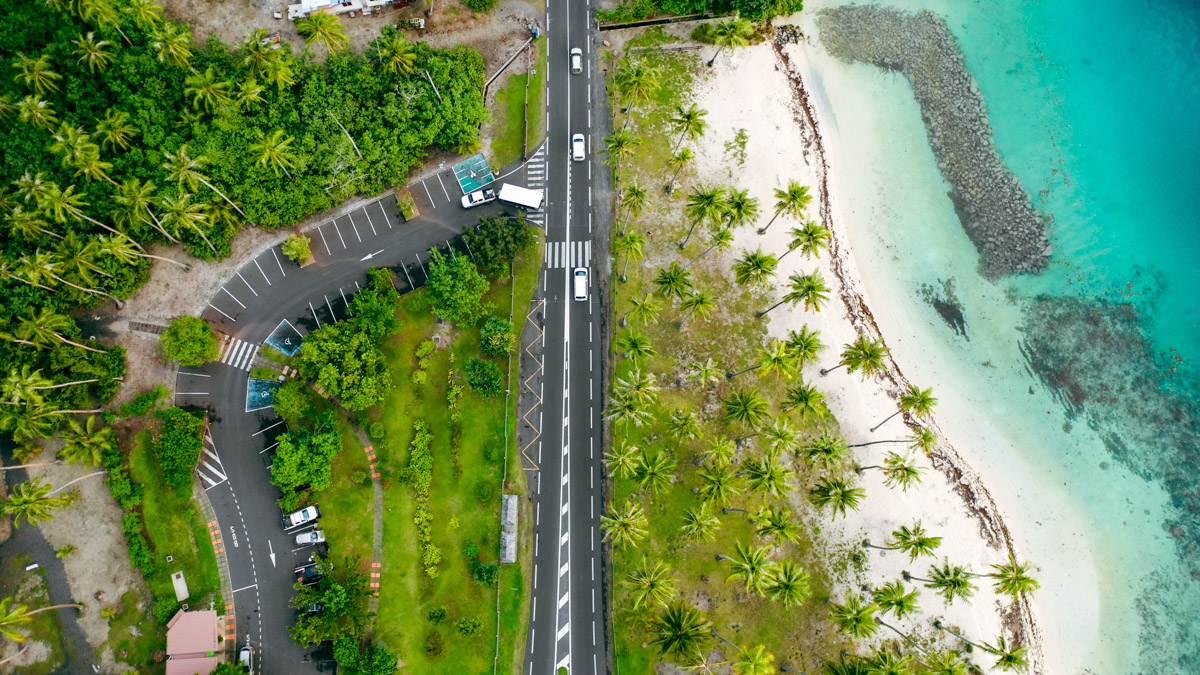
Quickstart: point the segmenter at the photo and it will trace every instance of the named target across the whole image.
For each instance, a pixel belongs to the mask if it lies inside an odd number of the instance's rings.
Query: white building
[[[294,21],[314,13],[321,12],[338,15],[351,12],[361,12],[365,4],[359,0],[302,0],[297,4],[288,5],[288,19]],[[365,6],[374,7],[380,7],[384,5],[391,4],[392,0],[366,0]]]

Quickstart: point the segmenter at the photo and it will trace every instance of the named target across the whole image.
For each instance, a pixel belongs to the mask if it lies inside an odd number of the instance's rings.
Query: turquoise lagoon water
[[[968,457],[990,479],[1014,464],[1021,486],[990,485],[1005,508],[1015,510],[1044,530],[1014,533],[1025,554],[1066,557],[1043,569],[1041,597],[1052,604],[1041,618],[1051,672],[1132,673],[1200,672],[1200,339],[1200,4],[1192,0],[1051,0],[1031,1],[896,0],[884,3],[910,11],[928,9],[945,18],[986,100],[997,149],[1046,216],[1054,254],[1045,273],[988,283],[976,274],[974,250],[958,225],[907,84],[900,76],[862,64],[834,64],[814,48],[819,107],[831,109],[832,137],[842,137],[835,173],[843,223],[852,233],[859,264],[876,268],[889,287],[876,289],[895,306],[874,309],[894,351],[913,362],[927,359],[936,386],[956,399],[941,405],[989,428],[976,443],[1002,448]],[[1089,550],[1100,588],[1084,587],[1069,558],[1073,550]],[[929,299],[954,300],[964,313],[966,331],[956,332],[935,310]],[[1069,624],[1077,619],[1100,624],[1099,642],[1075,645]],[[811,31],[816,11],[842,2],[812,0],[799,22]]]

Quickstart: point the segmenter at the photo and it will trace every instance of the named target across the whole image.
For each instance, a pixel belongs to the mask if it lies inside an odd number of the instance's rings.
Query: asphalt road
[[[181,368],[176,385],[176,404],[210,410],[210,436],[197,471],[216,512],[228,561],[234,595],[238,646],[249,642],[256,650],[257,673],[306,673],[328,671],[334,665],[315,651],[298,647],[287,632],[296,614],[287,604],[293,595],[294,568],[305,562],[313,549],[296,547],[294,534],[307,528],[285,532],[280,523],[279,492],[269,481],[269,467],[278,436],[287,429],[270,408],[247,412],[247,380],[262,343],[284,319],[303,334],[347,317],[347,305],[371,267],[386,266],[394,270],[396,287],[403,293],[424,284],[429,248],[453,249],[457,255],[470,255],[459,235],[483,217],[511,209],[495,202],[464,211],[457,201],[461,195],[448,167],[438,175],[410,186],[422,215],[406,224],[398,218],[394,196],[389,196],[309,230],[315,262],[303,268],[285,259],[278,246],[267,250],[245,265],[216,293],[202,317],[230,338],[222,347],[220,360],[198,368]]]
[[[598,519],[604,508],[601,465],[603,369],[602,308],[593,252],[604,228],[593,217],[593,174],[598,168],[591,110],[593,92],[601,91],[592,47],[591,4],[579,1],[549,0],[547,8],[548,70],[548,134],[546,148],[548,182],[547,231],[547,260],[543,275],[545,323],[542,436],[536,452],[538,471],[533,477],[535,504],[534,584],[525,667],[526,675],[555,675],[563,665],[573,674],[610,672],[605,605],[603,551]],[[591,287],[586,301],[572,299],[571,274],[575,267],[588,267]],[[570,136],[583,133],[587,149],[585,161],[573,161],[570,156]],[[583,51],[583,73],[571,74],[568,51],[576,47]]]

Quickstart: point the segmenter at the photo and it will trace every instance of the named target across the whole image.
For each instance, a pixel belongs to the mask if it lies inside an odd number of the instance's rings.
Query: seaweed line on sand
[[[838,231],[833,224],[828,184],[828,167],[819,123],[802,78],[779,42],[771,42],[781,69],[786,76],[793,93],[795,121],[801,130],[811,132],[819,177],[819,211],[821,220],[831,233],[829,249],[832,269],[838,280],[839,296],[845,305],[851,322],[855,329],[884,342],[884,337],[863,296],[855,289],[846,269],[846,254],[841,247]],[[979,523],[980,535],[992,548],[1001,548],[1011,555],[1016,555],[1011,535],[995,502],[978,475],[952,446],[943,441],[928,455],[932,465],[944,474],[966,506]],[[1022,596],[1012,611],[1002,612],[1004,624],[1016,641],[1029,647],[1030,673],[1045,673],[1042,649],[1042,635],[1027,597]],[[909,384],[897,362],[889,355],[889,366],[882,377],[896,392]],[[915,429],[916,423],[905,414],[905,424]]]

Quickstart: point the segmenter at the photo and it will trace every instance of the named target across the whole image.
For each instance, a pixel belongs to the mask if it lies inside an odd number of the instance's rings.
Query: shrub
[[[526,223],[523,217],[513,217],[506,214],[481,219],[476,227],[465,233],[464,238],[479,265],[488,274],[496,278],[508,276],[508,266],[519,252],[529,247],[534,241],[534,229]]]
[[[158,622],[165,625],[174,615],[179,608],[179,604],[173,597],[160,597],[155,600],[153,607],[153,613]]]
[[[494,439],[485,444],[484,453],[485,457],[489,462],[498,463],[502,461],[504,457],[504,448],[502,443]]]
[[[491,11],[497,5],[497,0],[463,0],[463,2],[467,7],[476,12],[482,13]]]
[[[178,361],[181,366],[198,366],[217,359],[219,354],[217,341],[210,326],[198,317],[186,315],[172,321],[166,331],[161,335],[160,340],[164,354],[169,359]]]
[[[468,383],[481,397],[490,398],[495,396],[502,392],[503,385],[502,376],[498,367],[494,362],[483,360],[473,356],[467,363],[465,368],[468,376]]]
[[[190,487],[192,480],[192,473],[196,465],[202,445],[203,419],[178,407],[172,407],[155,414],[163,422],[153,442],[153,451],[165,478],[169,484],[181,490]]]
[[[310,238],[306,236],[297,234],[291,234],[285,241],[282,247],[282,252],[290,259],[298,264],[302,264],[308,260],[311,256],[310,246],[311,242]]]
[[[416,385],[423,385],[427,383],[428,379],[428,373],[423,370],[414,370],[410,377],[411,382]]]
[[[440,624],[448,615],[447,607],[443,606],[437,608],[431,609],[428,613],[427,617],[429,621],[435,624]]]
[[[129,545],[129,554],[131,563],[146,575],[153,573],[155,566],[154,560],[148,544],[142,533],[142,521],[139,514],[127,511],[122,518],[122,531]]]
[[[117,413],[111,409],[105,409],[101,414],[101,418],[106,424],[111,425],[115,423],[117,419]]]
[[[143,392],[136,395],[133,401],[125,403],[120,406],[120,415],[123,417],[137,417],[144,416],[154,408],[159,400],[165,399],[168,395],[168,391],[161,385],[156,385],[151,391]]]
[[[468,541],[463,550],[463,555],[468,558],[473,559],[479,555],[480,551],[479,545],[473,541]]]
[[[371,422],[368,428],[368,436],[373,440],[378,440],[384,437],[386,433],[385,425],[381,421]]]
[[[424,652],[427,658],[431,660],[439,658],[444,655],[446,650],[443,638],[440,633],[434,632],[429,635],[426,640],[424,646]]]
[[[471,567],[474,578],[477,582],[488,586],[493,585],[497,582],[499,575],[499,565],[492,563],[474,563]]]
[[[493,489],[492,485],[486,482],[481,482],[476,485],[475,494],[480,501],[486,502],[490,500],[493,494]]]
[[[436,347],[435,343],[429,339],[421,342],[416,351],[416,357],[419,359],[423,359],[431,354],[435,351]]]
[[[476,617],[465,617],[455,622],[455,627],[459,634],[465,637],[469,637],[478,636],[482,630],[482,621]]]
[[[302,381],[290,379],[283,383],[276,392],[272,405],[277,414],[290,424],[295,425],[307,417],[311,410],[311,401],[307,386]]]
[[[352,483],[359,485],[364,485],[367,481],[368,477],[366,472],[362,470],[357,470],[351,474],[351,479]]]
[[[74,545],[68,544],[56,550],[55,554],[57,558],[62,559],[69,557],[78,551],[78,548]]]
[[[511,321],[492,316],[488,318],[481,330],[481,348],[483,353],[494,356],[504,356],[512,353],[515,348],[513,325]]]

